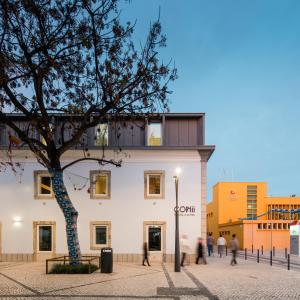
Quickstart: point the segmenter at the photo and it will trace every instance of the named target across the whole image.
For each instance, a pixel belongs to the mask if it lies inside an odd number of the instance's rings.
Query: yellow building
[[[277,249],[289,248],[290,243],[289,228],[289,224],[292,219],[298,219],[299,214],[295,214],[283,213],[281,210],[300,209],[300,197],[291,196],[289,197],[270,197],[267,193],[267,183],[263,182],[219,182],[213,188],[213,200],[207,206],[207,233],[211,233],[216,240],[219,234],[223,234],[224,238],[229,242],[233,233],[237,234],[241,249],[248,248],[261,249],[262,246],[266,251],[274,247]],[[266,213],[272,209],[278,209],[280,211]],[[248,220],[240,220],[244,218]]]

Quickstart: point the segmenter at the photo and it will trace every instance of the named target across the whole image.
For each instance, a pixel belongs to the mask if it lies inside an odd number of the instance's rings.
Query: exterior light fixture
[[[179,215],[178,196],[178,190],[179,180],[179,176],[181,173],[181,168],[177,167],[175,171],[175,175],[176,174],[174,177],[175,181],[175,192],[176,198],[175,217],[175,253],[174,270],[175,272],[179,272],[181,271],[180,260],[180,254],[179,235]]]

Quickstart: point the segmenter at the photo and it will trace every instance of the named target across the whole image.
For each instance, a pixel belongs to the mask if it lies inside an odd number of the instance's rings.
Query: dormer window
[[[102,123],[104,124],[99,124],[99,125],[95,127],[95,145],[98,146],[108,146],[108,124],[106,123]]]
[[[147,145],[150,146],[161,146],[162,144],[162,134],[161,123],[150,123],[148,124],[147,139]]]

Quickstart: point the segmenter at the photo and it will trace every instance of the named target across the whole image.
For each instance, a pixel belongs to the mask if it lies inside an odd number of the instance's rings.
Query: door
[[[152,223],[148,222],[144,222],[144,242],[147,242],[148,246],[148,249],[150,257],[150,263],[153,262],[162,262],[164,261],[165,251],[165,222],[154,222]]]

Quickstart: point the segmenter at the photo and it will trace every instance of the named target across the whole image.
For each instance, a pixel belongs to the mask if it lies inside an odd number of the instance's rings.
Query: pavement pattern
[[[216,300],[231,299],[300,299],[300,272],[296,270],[288,270],[281,267],[258,263],[252,260],[238,259],[238,265],[230,266],[230,256],[221,258],[215,256],[208,258],[208,265],[199,265],[191,264],[184,267],[180,273],[175,273],[173,264],[151,264],[151,268],[131,263],[114,263],[114,273],[108,274],[97,272],[92,274],[80,275],[45,275],[45,263],[0,263],[0,299],[51,299],[55,300],[62,299],[110,299],[114,300],[135,299],[197,300],[204,299]]]

